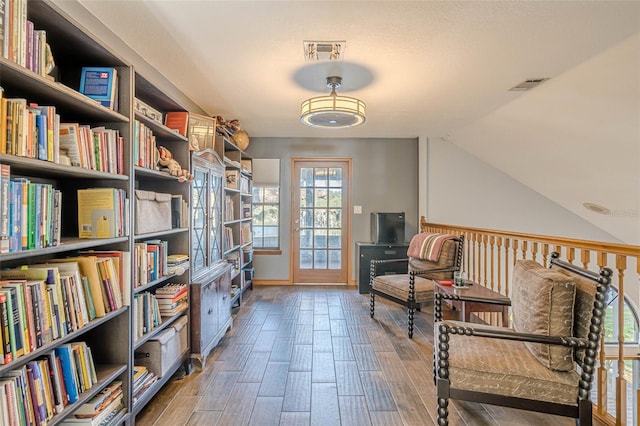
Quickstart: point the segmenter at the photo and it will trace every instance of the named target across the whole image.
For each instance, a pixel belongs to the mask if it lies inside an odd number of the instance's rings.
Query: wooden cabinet
[[[223,226],[224,222],[222,208],[223,204],[224,170],[222,162],[214,151],[205,150],[192,153],[192,171],[194,175],[192,190],[191,266],[192,272],[191,295],[192,295],[191,316],[192,357],[204,367],[208,355],[232,324],[230,299],[231,267],[223,258]]]
[[[221,262],[217,267],[210,272],[203,281],[191,283],[191,298],[192,302],[191,317],[191,329],[192,357],[199,361],[203,369],[205,365],[207,356],[218,343],[232,324],[230,300],[230,274],[231,266]]]

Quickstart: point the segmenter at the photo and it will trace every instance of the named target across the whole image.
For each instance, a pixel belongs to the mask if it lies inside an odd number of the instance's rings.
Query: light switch
[[[362,206],[354,206],[354,214],[362,214]]]

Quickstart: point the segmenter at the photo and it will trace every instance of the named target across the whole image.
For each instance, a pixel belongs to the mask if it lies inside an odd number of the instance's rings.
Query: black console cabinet
[[[409,245],[405,243],[401,244],[376,244],[368,242],[357,242],[358,252],[359,266],[358,285],[359,293],[369,293],[370,265],[371,260],[380,259],[403,259],[407,258],[407,250]],[[407,272],[407,263],[390,263],[392,264],[378,266],[379,273],[388,274],[399,274]]]

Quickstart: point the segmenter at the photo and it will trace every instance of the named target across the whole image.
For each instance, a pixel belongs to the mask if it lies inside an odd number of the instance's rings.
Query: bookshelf
[[[164,125],[163,118],[168,111],[185,111],[183,107],[136,70],[135,75],[132,138],[133,224],[133,252],[132,328],[130,345],[133,349],[133,365],[145,365],[149,359],[149,351],[159,351],[150,345],[151,340],[158,341],[171,332],[170,328],[184,320],[187,324],[184,332],[188,336],[188,322],[190,305],[188,288],[191,281],[191,271],[188,260],[190,249],[190,204],[191,190],[190,183],[181,181],[158,166],[158,147],[167,148],[184,169],[189,169],[190,150],[187,138]],[[185,347],[180,346],[178,356],[170,361],[171,365],[167,368],[154,367],[159,377],[142,393],[133,392],[131,415],[136,416],[178,369],[183,367],[189,370],[189,342],[187,338]],[[164,299],[158,294],[174,284],[183,284],[186,289],[186,297],[176,296],[169,306],[173,309],[163,310]],[[188,259],[180,264],[179,274],[169,265],[170,255],[186,255]],[[145,318],[145,312],[156,312],[156,319],[149,313],[149,318]],[[132,382],[132,387],[137,390],[136,384]],[[145,261],[152,262],[144,265]]]
[[[223,161],[225,169],[225,186],[224,190],[225,204],[224,227],[225,233],[224,258],[231,266],[232,306],[239,306],[242,302],[242,297],[246,290],[253,288],[253,257],[252,234],[252,158],[231,141],[227,135],[216,135],[215,150]]]
[[[27,131],[33,129],[35,110],[18,110],[25,119],[22,138],[8,145],[6,132],[0,130],[0,165],[10,173],[7,179],[7,209],[1,210],[0,222],[13,225],[6,230],[0,225],[2,244],[15,227],[14,217],[23,217],[21,209],[11,207],[15,203],[18,185],[41,195],[32,210],[36,221],[23,221],[27,233],[30,222],[38,237],[27,241],[23,250],[21,238],[14,240],[9,252],[0,252],[1,269],[16,269],[25,265],[34,273],[43,268],[60,271],[60,283],[41,280],[25,296],[42,294],[50,288],[54,291],[64,282],[73,293],[61,293],[62,305],[51,302],[51,307],[74,303],[75,311],[66,311],[69,324],[73,313],[76,324],[68,329],[64,314],[41,311],[33,305],[28,313],[26,300],[41,301],[45,299],[24,299],[25,342],[31,346],[24,355],[15,352],[15,357],[0,364],[0,377],[27,369],[34,363],[82,341],[90,349],[95,368],[95,380],[79,391],[77,400],[52,410],[44,421],[48,426],[63,423],[80,407],[115,381],[122,382],[124,409],[118,411],[113,424],[135,424],[135,416],[180,367],[190,367],[189,301],[191,234],[191,185],[156,168],[154,143],[168,148],[183,168],[190,169],[189,141],[136,107],[138,99],[157,112],[185,111],[184,107],[162,91],[160,87],[135,70],[132,64],[101,42],[49,0],[6,0],[15,4],[24,4],[27,18],[37,30],[44,30],[56,64],[50,76],[31,71],[18,61],[0,56],[0,84],[4,99],[25,99],[25,104],[54,107],[60,124],[53,118],[53,134],[59,134],[63,123],[82,129],[75,145],[87,163],[72,166],[65,163],[65,156],[53,156],[60,139],[52,139],[41,158],[37,141]],[[90,188],[111,188],[122,192],[122,208],[113,210],[119,226],[117,236],[106,238],[80,238],[77,191]],[[161,341],[172,332],[180,346],[178,356],[162,364],[162,375],[148,385],[144,393],[133,395],[138,383],[134,378],[136,352],[145,351],[153,342]],[[169,194],[182,201],[178,220],[139,232],[136,210],[138,192]],[[117,105],[108,109],[78,92],[82,70],[85,66],[107,67],[117,71]],[[138,299],[152,301],[151,294],[159,295],[149,306],[158,306],[159,318],[143,316],[141,333]],[[70,257],[82,258],[82,262],[67,261],[77,271],[78,281],[61,272],[64,267],[49,265]],[[171,284],[186,284],[186,292],[177,292],[161,302],[158,290]],[[42,341],[30,342],[37,324],[43,327],[45,314],[50,321]],[[97,304],[98,290],[104,312],[101,316],[87,301]],[[182,254],[188,257],[170,265],[170,256]],[[116,288],[122,300],[118,306],[106,306],[116,300]],[[94,278],[86,278],[84,266],[92,270]],[[58,191],[61,195],[61,205],[52,203]],[[79,292],[89,296],[80,303]],[[73,152],[66,152],[72,162]],[[87,321],[78,319],[87,314]]]
[[[121,236],[108,238],[79,238],[77,190],[91,188],[111,188],[119,190],[130,200],[133,187],[131,158],[129,154],[132,114],[131,91],[134,81],[133,67],[116,53],[101,44],[49,1],[30,1],[12,0],[13,5],[24,5],[24,18],[33,23],[33,28],[44,31],[56,63],[50,78],[25,67],[25,59],[0,57],[0,83],[3,99],[24,99],[26,104],[51,107],[51,136],[45,135],[43,146],[39,144],[34,132],[45,128],[34,127],[36,109],[16,110],[23,125],[21,134],[13,134],[8,144],[7,132],[0,134],[0,164],[9,170],[7,210],[2,210],[2,219],[11,225],[9,235],[2,233],[11,240],[10,252],[0,253],[2,269],[14,269],[26,265],[29,271],[59,271],[58,267],[41,265],[92,250],[131,253],[133,238],[129,228],[131,217],[124,202],[122,207]],[[77,409],[115,380],[123,382],[124,410],[118,410],[117,422],[127,422],[130,416],[132,355],[131,348],[131,308],[126,304],[130,290],[130,277],[124,274],[116,280],[114,275],[110,275],[122,295],[118,305],[99,315],[85,301],[97,302],[98,296],[93,297],[88,282],[75,281],[75,275],[61,272],[59,277],[52,272],[51,281],[29,278],[29,285],[18,305],[24,307],[23,356],[12,352],[12,360],[0,365],[0,375],[21,374],[40,362],[40,373],[55,370],[54,363],[42,364],[46,359],[82,342],[91,350],[81,357],[82,361],[92,359],[96,376],[81,386],[76,400],[35,414],[48,425],[60,424]],[[88,126],[87,133],[92,139],[102,126],[116,138],[110,141],[98,139],[101,149],[93,152],[93,164],[85,164],[86,168],[64,164],[65,156],[58,157],[58,123],[76,123],[80,126]],[[88,65],[104,66],[118,71],[118,105],[112,109],[104,107],[78,92],[81,68]],[[19,191],[32,189],[35,198],[24,197],[29,214],[25,216],[20,209],[14,208]],[[4,35],[27,34],[20,31],[27,22],[18,20],[15,29]],[[51,205],[47,194],[55,194],[58,190],[61,195],[60,204]],[[34,231],[36,238],[24,245],[21,236]],[[102,171],[110,164],[114,165],[119,161],[120,169],[115,173]],[[44,397],[47,404],[58,399],[56,395],[45,390]],[[46,379],[29,376],[35,385]],[[101,265],[113,265],[114,259],[100,261]],[[81,293],[87,296],[83,304],[80,299],[72,300]],[[19,45],[17,52],[33,53]],[[124,271],[124,265],[120,264],[113,272]],[[92,265],[95,273],[99,274],[96,260]],[[59,290],[60,298],[54,299],[53,293]],[[1,288],[7,288],[5,275]],[[37,148],[44,148],[44,158]],[[69,284],[63,291],[62,283]]]

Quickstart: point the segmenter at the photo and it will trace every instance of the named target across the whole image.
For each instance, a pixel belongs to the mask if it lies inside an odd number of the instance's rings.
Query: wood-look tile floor
[[[170,380],[136,419],[136,425],[153,426],[252,425],[435,425],[436,396],[432,376],[432,309],[425,309],[417,315],[413,341],[408,338],[406,332],[406,311],[400,306],[377,298],[375,320],[369,317],[369,295],[360,295],[354,287],[289,286],[285,287],[258,287],[246,293],[243,307],[234,310],[233,327],[208,358],[204,369],[187,376]],[[573,425],[573,419],[453,400],[450,404],[450,425]]]

